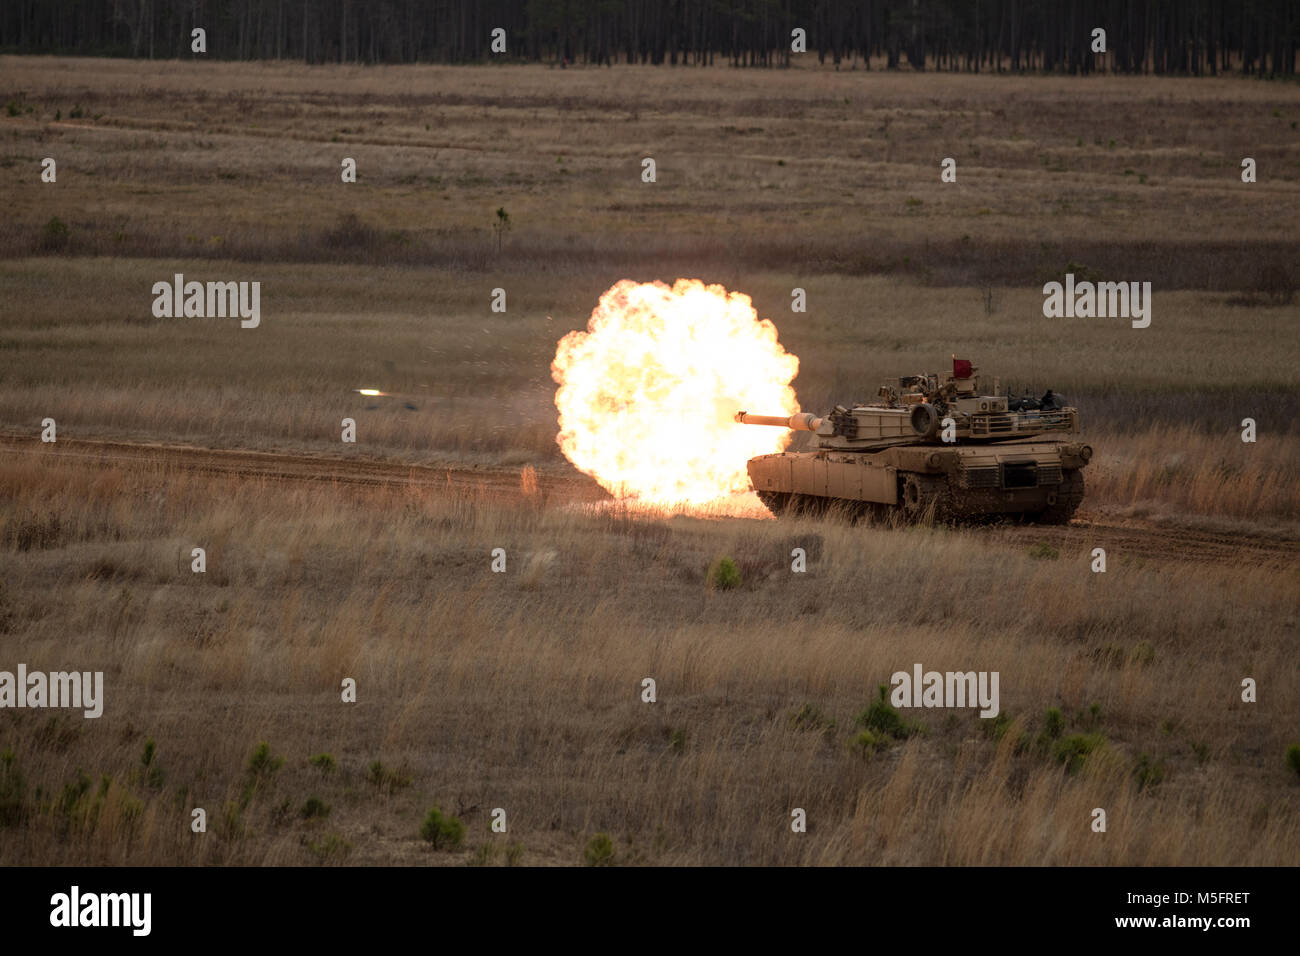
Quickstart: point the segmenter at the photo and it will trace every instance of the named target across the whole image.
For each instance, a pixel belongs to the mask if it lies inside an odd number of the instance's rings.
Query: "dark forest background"
[[[627,63],[780,67],[791,63],[791,30],[806,30],[807,55],[835,64],[960,71],[1141,72],[1201,75],[1232,72],[1270,76],[1294,76],[1300,29],[1300,2],[1293,0],[823,0],[312,0],[4,0],[0,5],[0,51],[173,58],[190,56],[191,29],[206,29],[207,56],[223,59],[293,59],[308,62],[466,62],[489,58],[492,29],[507,30],[508,58],[608,65]],[[1107,54],[1090,51],[1092,29],[1106,29]]]

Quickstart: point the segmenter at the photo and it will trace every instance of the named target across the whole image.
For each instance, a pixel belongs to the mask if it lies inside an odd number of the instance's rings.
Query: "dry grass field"
[[[1069,254],[1095,270],[1145,270],[1156,284],[1233,288],[1253,279],[1263,248],[1282,258],[1294,251],[1294,211],[1300,198],[1300,94],[1293,85],[1240,80],[1137,77],[1048,78],[795,69],[783,71],[409,67],[332,67],[0,57],[0,95],[20,113],[0,126],[10,192],[0,248],[11,254],[34,247],[50,214],[69,222],[73,249],[215,256],[393,260],[479,268],[493,263],[492,213],[504,204],[514,223],[504,261],[580,270],[595,260],[639,270],[679,274],[728,265],[860,273],[884,266],[931,277],[1024,278],[1041,267],[1058,272]],[[38,184],[39,160],[55,152],[63,158],[57,200]],[[948,156],[959,164],[956,188],[941,187],[938,166]],[[1259,182],[1244,188],[1239,176],[1243,155],[1258,162]],[[335,227],[348,212],[375,233],[357,236]],[[652,189],[640,181],[641,159],[655,157],[659,175]],[[344,156],[358,160],[356,189],[339,182]]]
[[[60,711],[0,710],[0,863],[580,864],[594,834],[609,833],[618,864],[1280,864],[1300,860],[1300,785],[1284,754],[1300,737],[1300,431],[1296,426],[1300,95],[1295,86],[1238,79],[976,77],[814,70],[329,67],[0,57],[0,156],[6,212],[0,227],[0,433],[33,437],[51,416],[63,441],[95,438],[314,455],[519,476],[518,494],[461,484],[399,488],[210,473],[160,464],[0,451],[0,668],[104,670],[106,714],[94,721]],[[1083,521],[1033,538],[996,527],[904,527],[742,517],[743,508],[669,515],[531,493],[532,480],[573,478],[555,443],[553,351],[616,280],[699,277],[749,294],[802,364],[794,386],[806,410],[871,397],[882,379],[941,367],[954,351],[1013,387],[1056,388],[1076,403],[1094,448]],[[998,670],[1003,718],[982,721],[971,710],[871,710],[877,686],[918,661],[928,670]],[[1154,283],[1153,321],[1043,318],[1041,285],[1067,271]],[[263,320],[154,318],[150,287],[179,271],[193,279],[261,281]],[[467,825],[461,849],[433,852],[418,831],[433,804]],[[1143,549],[1161,530],[1214,534],[1217,550]],[[711,590],[706,570],[722,555],[736,559],[741,585]],[[491,226],[500,207],[513,223],[498,252]],[[1260,182],[1240,183],[1241,157],[1257,159]],[[1090,573],[1090,549],[1109,548],[1107,573]],[[339,443],[341,418],[356,418],[358,444]],[[938,182],[945,156],[958,159],[958,184]],[[338,181],[343,156],[357,158],[358,183]],[[791,548],[808,550],[808,573],[790,573]],[[642,157],[657,158],[658,183],[640,182]],[[494,807],[507,809],[509,833],[489,832]],[[208,811],[208,834],[189,831],[194,806]],[[1241,703],[1242,678],[1259,682],[1259,703]],[[57,184],[39,181],[44,156],[58,160]],[[207,548],[207,572],[190,573],[192,547]],[[790,312],[791,288],[807,289],[808,312]],[[793,807],[808,810],[808,833],[790,832]],[[357,679],[357,703],[339,702],[342,678]],[[1108,833],[1090,832],[1092,808],[1107,810]],[[1258,421],[1258,443],[1239,440],[1244,417]],[[659,701],[641,703],[642,678],[657,680]],[[506,289],[508,312],[489,311],[492,289]],[[507,573],[489,571],[495,547],[507,549]]]
[[[0,333],[0,355],[7,357],[0,388],[0,425],[33,433],[48,415],[68,437],[112,436],[234,447],[375,455],[417,462],[523,465],[571,471],[557,449],[551,362],[559,336],[581,326],[611,277],[499,272],[437,279],[416,268],[325,265],[47,257],[0,261],[0,279],[10,294]],[[760,315],[773,316],[786,347],[802,360],[796,388],[804,408],[822,411],[836,403],[869,399],[884,379],[943,365],[946,351],[972,355],[989,372],[1006,371],[1004,382],[1055,388],[1079,404],[1086,437],[1100,454],[1090,472],[1095,503],[1121,508],[1160,506],[1194,514],[1295,523],[1300,516],[1300,437],[1296,424],[1294,331],[1300,305],[1251,308],[1225,305],[1225,295],[1180,289],[1156,298],[1152,327],[1138,331],[1104,318],[1057,324],[1042,317],[1039,289],[1000,289],[998,311],[985,316],[978,289],[921,285],[887,276],[862,278],[763,274],[730,276],[727,285],[751,293]],[[263,326],[245,330],[233,319],[154,319],[149,288],[178,270],[193,276],[256,276],[263,284]],[[338,424],[346,416],[358,421],[359,446],[343,449]],[[789,288],[808,289],[810,312],[789,312]],[[1261,439],[1253,445],[1240,442],[1240,421],[1255,418]],[[507,290],[507,313],[487,309],[494,286]],[[354,392],[358,387],[380,387],[395,397],[366,400]]]
[[[607,510],[577,511],[433,493],[356,493],[91,467],[48,475],[39,459],[0,467],[6,513],[39,527],[36,544],[3,550],[5,650],[20,660],[104,670],[109,703],[98,721],[29,710],[5,712],[5,738],[29,784],[29,816],[0,843],[5,862],[431,862],[507,861],[506,845],[521,844],[524,863],[580,863],[586,839],[608,831],[621,861],[659,863],[1225,863],[1292,863],[1300,843],[1300,820],[1282,756],[1296,725],[1296,563],[1167,563],[1116,553],[1105,576],[1088,573],[1088,546],[1044,552],[989,541],[980,530],[856,528],[837,523],[648,518]],[[857,721],[889,674],[916,662],[941,670],[998,669],[1005,727],[966,711],[902,711],[922,733],[864,744]],[[436,803],[470,828],[462,853],[430,854],[416,835],[423,810]],[[251,752],[263,739],[284,762],[242,807]],[[703,571],[720,554],[735,556],[744,579],[738,590],[710,591]],[[1076,733],[1101,745],[1079,771],[1068,773],[1053,751]],[[205,806],[213,826],[203,839],[188,832],[189,807]],[[1260,704],[1236,699],[1241,676],[1261,682]],[[188,571],[194,541],[208,543],[208,572]],[[507,808],[509,834],[488,833],[488,813]],[[332,807],[327,819],[300,818],[311,796]],[[791,547],[808,549],[809,572],[789,573]],[[490,548],[507,548],[507,574],[488,572]],[[157,782],[141,762],[147,739],[157,741]],[[808,810],[809,833],[789,832],[790,808]],[[358,679],[358,703],[338,702],[342,677]],[[1050,707],[1064,715],[1060,740],[1044,736]],[[1096,806],[1110,817],[1104,838],[1087,829]],[[642,678],[658,681],[658,703],[640,702]],[[338,768],[324,775],[307,762],[324,752]],[[371,774],[376,760],[400,779]]]

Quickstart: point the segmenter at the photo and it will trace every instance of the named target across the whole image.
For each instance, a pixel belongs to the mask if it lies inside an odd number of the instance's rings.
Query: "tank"
[[[996,377],[987,387],[970,361],[954,359],[952,373],[906,376],[881,386],[876,401],[847,407],[838,405],[826,415],[770,416],[739,411],[735,420],[745,425],[782,427],[815,434],[816,449],[759,456],[748,461],[748,473],[754,491],[773,514],[825,511],[833,506],[883,517],[897,513],[909,519],[955,520],[1005,516],[1052,524],[1068,523],[1085,495],[1082,471],[1093,455],[1091,446],[1064,437],[1078,432],[1078,412],[1050,389],[1040,398],[1002,395]]]

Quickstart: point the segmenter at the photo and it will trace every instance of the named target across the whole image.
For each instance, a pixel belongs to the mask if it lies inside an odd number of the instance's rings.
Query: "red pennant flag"
[[[953,377],[956,379],[966,379],[971,377],[973,370],[972,362],[968,360],[961,360],[954,357],[953,362]]]

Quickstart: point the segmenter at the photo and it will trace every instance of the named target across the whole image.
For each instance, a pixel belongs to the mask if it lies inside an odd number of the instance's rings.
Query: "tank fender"
[[[1092,446],[1082,443],[1070,443],[1061,445],[1059,451],[1062,467],[1070,469],[1079,469],[1088,464],[1093,454]]]

